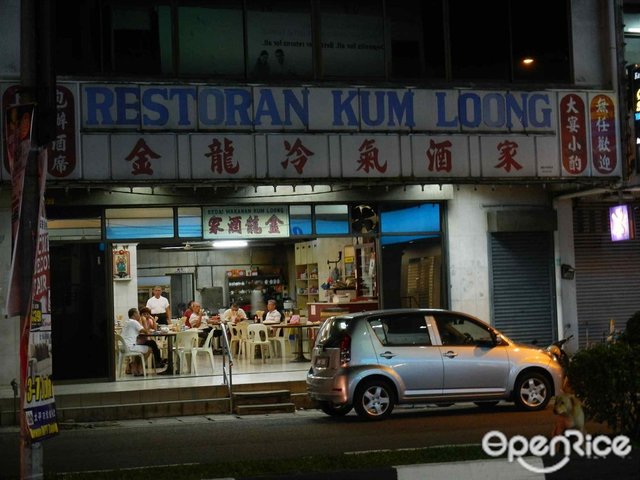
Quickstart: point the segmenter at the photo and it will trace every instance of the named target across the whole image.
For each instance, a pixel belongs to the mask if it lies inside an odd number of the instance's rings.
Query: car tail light
[[[340,364],[344,365],[349,363],[351,359],[351,337],[348,335],[344,335],[340,342]]]

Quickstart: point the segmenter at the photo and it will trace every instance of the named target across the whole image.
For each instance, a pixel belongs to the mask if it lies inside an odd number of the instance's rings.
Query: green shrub
[[[622,433],[636,440],[640,439],[640,345],[631,345],[625,341],[612,344],[601,344],[578,352],[572,357],[568,374],[569,383],[584,405],[587,417],[607,424],[617,433]]]
[[[629,344],[634,345],[640,345],[640,311],[634,314],[627,322],[625,329],[620,338],[620,340]]]

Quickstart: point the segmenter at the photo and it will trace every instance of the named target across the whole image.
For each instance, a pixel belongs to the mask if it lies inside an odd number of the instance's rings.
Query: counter
[[[329,312],[327,310],[332,309],[338,311],[337,314],[340,314],[344,312],[352,313],[375,310],[379,308],[377,300],[370,300],[366,301],[358,301],[342,303],[312,302],[307,304],[308,316],[308,320],[312,322],[324,320]],[[323,316],[323,311],[325,312]]]

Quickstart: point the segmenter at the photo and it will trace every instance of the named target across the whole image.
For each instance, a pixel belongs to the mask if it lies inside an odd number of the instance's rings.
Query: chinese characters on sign
[[[440,171],[450,172],[452,168],[452,159],[451,148],[452,144],[449,140],[437,143],[432,139],[430,139],[429,147],[426,152],[426,157],[428,161],[427,169],[431,172],[442,172]]]
[[[585,108],[585,104],[582,98],[576,94],[568,94],[560,99],[559,110],[560,108],[560,127],[561,157],[562,167],[564,172],[574,175],[579,175],[586,171],[588,162],[587,139],[587,130]]]
[[[590,105],[591,140],[593,168],[600,174],[609,175],[617,168],[617,145],[616,126],[615,107],[612,98],[607,95],[602,94],[594,96],[591,100]]]
[[[57,86],[57,137],[49,146],[48,175],[57,179],[108,180],[198,180],[341,179],[504,177],[616,176],[621,174],[616,97],[609,91],[476,91],[470,90],[285,87],[231,87],[208,85],[131,85],[66,82]],[[4,107],[20,102],[21,87],[4,83],[1,92]],[[9,172],[7,148],[11,139],[4,139],[4,173]],[[79,105],[82,116],[74,119]],[[76,124],[85,128],[78,135]]]
[[[203,238],[208,239],[222,240],[227,239],[280,238],[289,236],[289,220],[288,207],[279,205],[269,205],[258,207],[248,206],[226,207],[204,207],[203,212]]]
[[[65,178],[75,171],[76,161],[76,146],[75,115],[74,98],[70,90],[63,86],[58,85],[56,89],[56,101],[57,109],[56,118],[57,130],[56,137],[50,147],[48,167],[48,173],[52,176],[58,178]]]
[[[212,142],[208,145],[209,151],[205,156],[211,159],[211,172],[216,173],[220,173],[225,172],[232,175],[238,173],[240,167],[238,163],[233,163],[233,156],[235,148],[233,146],[233,141],[225,137],[222,142],[217,138],[213,138]]]
[[[518,152],[519,145],[515,142],[506,140],[497,144],[497,148],[499,153],[499,163],[495,165],[495,168],[499,168],[504,169],[507,173],[511,172],[512,168],[516,170],[521,170],[522,166],[515,159]]]
[[[293,144],[284,139],[284,145],[286,152],[286,159],[280,164],[287,170],[289,161],[298,174],[302,174],[305,166],[310,157],[314,155],[314,153],[306,147],[298,137]]]
[[[140,175],[152,175],[154,171],[153,170],[151,160],[159,159],[161,156],[153,151],[147,144],[145,140],[141,138],[138,140],[133,149],[125,159],[127,161],[132,162],[132,169],[131,174],[135,176]]]

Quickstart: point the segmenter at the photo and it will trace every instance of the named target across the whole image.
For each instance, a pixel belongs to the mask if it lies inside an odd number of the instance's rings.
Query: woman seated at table
[[[146,307],[141,307],[139,311],[140,313],[140,323],[148,333],[158,330],[160,327],[157,323],[157,318],[152,315],[150,308]],[[168,361],[161,358],[160,348],[158,346],[156,341],[144,336],[140,336],[138,342],[139,344],[146,345],[151,348],[154,356],[154,360],[157,368],[165,367]]]
[[[146,307],[141,307],[139,310],[141,320],[140,321],[141,324],[146,330],[150,332],[154,331],[158,329],[158,325],[157,324],[156,319],[151,313],[150,308]]]

